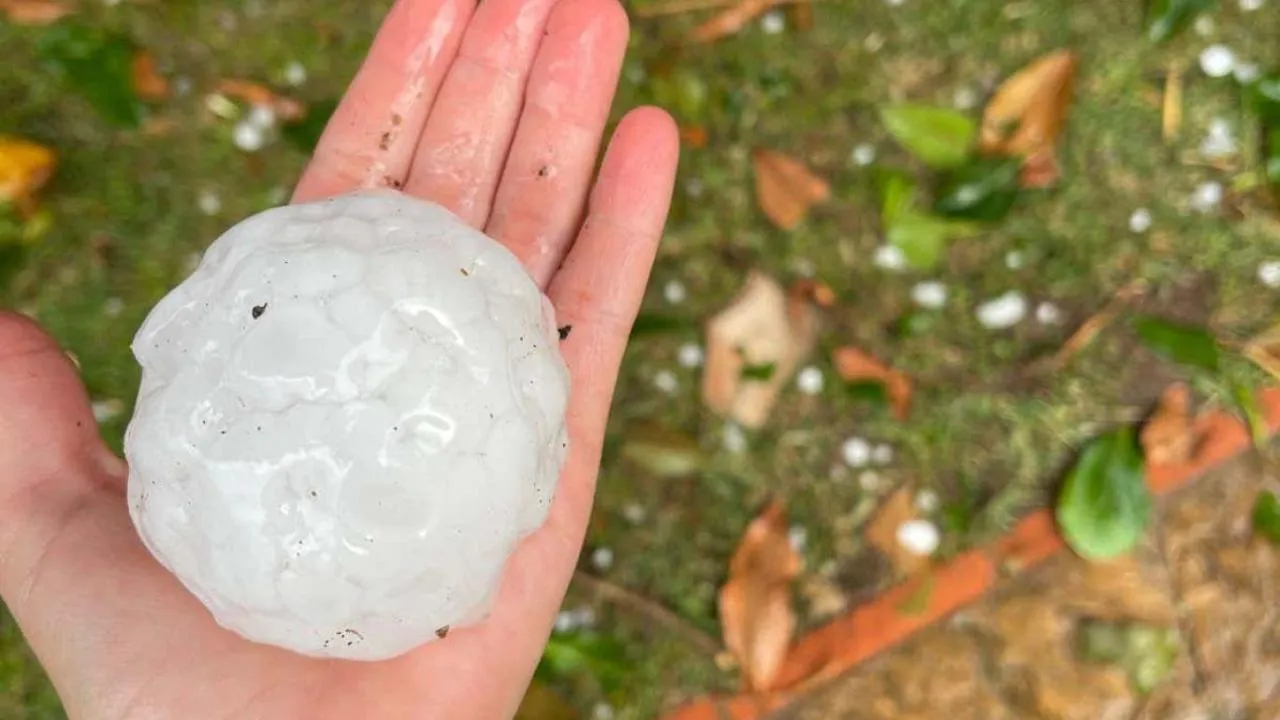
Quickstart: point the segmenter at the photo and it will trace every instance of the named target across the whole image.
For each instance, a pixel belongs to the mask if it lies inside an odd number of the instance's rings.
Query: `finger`
[[[399,0],[387,15],[361,67],[330,120],[294,193],[294,202],[318,199],[365,187],[400,186],[406,177],[416,143],[447,70],[455,58],[463,32],[472,16],[475,0]]]
[[[629,31],[626,13],[616,0],[566,0],[554,10],[531,74],[524,107],[496,195],[486,232],[499,239],[521,259],[540,285],[544,288],[567,250],[578,227],[625,54]]]
[[[406,192],[441,204],[474,226],[483,228],[494,190],[516,126],[528,76],[555,0],[488,0],[482,4],[465,35],[456,60],[440,92],[436,110],[426,122],[405,186]]]
[[[574,379],[570,409],[571,435],[576,441],[599,443],[613,394],[619,364],[652,267],[670,205],[679,153],[677,129],[669,114],[654,108],[642,108],[627,114],[617,128],[591,196],[581,232],[547,291],[556,308],[558,324],[572,326],[562,348]],[[570,456],[585,464],[598,463],[598,445],[587,454]]]

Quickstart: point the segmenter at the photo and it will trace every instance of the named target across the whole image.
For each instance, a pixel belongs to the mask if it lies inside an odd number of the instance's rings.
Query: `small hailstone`
[[[117,317],[124,311],[124,303],[122,299],[117,297],[110,297],[104,302],[103,311],[108,317]]]
[[[1238,63],[1233,71],[1233,76],[1240,84],[1249,84],[1255,82],[1261,75],[1261,71],[1259,67],[1256,63]]]
[[[1216,26],[1213,17],[1208,15],[1199,15],[1193,24],[1193,31],[1198,35],[1202,37],[1210,36],[1214,33]]]
[[[1128,221],[1129,229],[1134,233],[1141,234],[1147,232],[1151,227],[1153,223],[1153,218],[1151,212],[1145,208],[1138,208],[1132,212]]]
[[[858,468],[865,467],[870,462],[872,454],[872,447],[868,441],[860,437],[853,437],[846,440],[842,445],[841,451],[844,462],[851,467]]]
[[[614,559],[614,555],[612,549],[605,547],[598,547],[593,552],[591,558],[592,564],[597,570],[606,571],[612,567]]]
[[[882,49],[885,43],[884,36],[876,32],[872,32],[867,35],[863,42],[864,48],[867,52],[875,53]]]
[[[1209,158],[1215,158],[1229,156],[1235,154],[1238,149],[1229,122],[1220,118],[1215,118],[1211,122],[1206,136],[1200,146],[1200,154]]]
[[[1257,272],[1259,280],[1265,285],[1272,288],[1280,288],[1280,260],[1271,260],[1260,264]]]
[[[989,329],[1007,329],[1019,323],[1025,317],[1027,310],[1027,301],[1024,295],[1016,291],[1011,291],[979,305],[976,311],[977,318],[982,325]]]
[[[881,245],[876,249],[873,261],[876,266],[882,269],[894,271],[902,271],[906,266],[906,257],[902,250],[896,246],[892,245]]]
[[[939,499],[937,493],[927,488],[916,493],[915,498],[915,506],[920,512],[928,514],[933,512],[939,507]]]
[[[747,449],[748,443],[746,435],[743,429],[738,425],[734,423],[730,423],[725,425],[723,432],[722,440],[724,448],[731,453],[735,454],[739,454],[743,452]]]
[[[1062,311],[1058,306],[1050,302],[1047,301],[1039,303],[1035,312],[1037,322],[1043,325],[1054,325],[1059,324],[1062,320]]]
[[[1199,55],[1199,63],[1203,72],[1210,77],[1221,78],[1231,74],[1235,64],[1235,56],[1232,50],[1224,45],[1217,44],[1209,46]]]
[[[798,372],[796,382],[798,387],[801,392],[807,395],[817,395],[822,391],[824,384],[824,377],[822,372],[819,368],[812,366],[808,366]]]
[[[871,470],[866,470],[859,474],[858,481],[858,485],[864,492],[873,493],[880,491],[884,487],[883,477],[876,472]]]
[[[764,32],[771,35],[778,34],[785,30],[785,17],[781,11],[774,11],[766,14],[761,20],[761,27]]]
[[[666,301],[671,304],[679,304],[683,302],[687,299],[687,289],[681,281],[673,279],[667,282],[663,289],[663,295]]]
[[[1006,267],[1012,270],[1020,269],[1025,263],[1025,253],[1019,250],[1011,250],[1005,254],[1005,261]]]
[[[662,392],[668,394],[673,394],[679,389],[679,383],[675,374],[668,370],[662,370],[654,374],[653,382],[655,387]]]
[[[207,216],[213,216],[220,212],[222,208],[222,202],[218,193],[210,189],[206,189],[199,192],[197,199],[197,204],[200,211]]]
[[[789,528],[788,533],[788,540],[789,544],[794,551],[798,553],[803,552],[807,542],[807,529],[802,526],[794,525]]]
[[[623,515],[626,520],[634,525],[639,525],[646,519],[646,512],[644,506],[635,502],[630,502],[625,505],[623,509]]]
[[[124,403],[118,399],[110,399],[108,400],[92,402],[92,413],[96,421],[100,423],[104,423],[109,421],[120,415],[124,408]]]
[[[698,367],[703,363],[704,355],[702,348],[698,345],[694,343],[688,343],[681,346],[677,353],[677,361],[682,367],[689,368],[694,368]]]
[[[266,144],[266,133],[261,126],[243,119],[236,124],[233,130],[233,142],[236,147],[245,152],[257,152]]]
[[[978,105],[979,99],[978,93],[972,88],[968,87],[961,87],[956,90],[953,95],[953,104],[956,109],[963,110],[970,110],[974,108]]]
[[[947,303],[948,292],[946,285],[937,281],[924,281],[915,285],[912,290],[912,299],[918,306],[928,309],[940,309]]]
[[[1224,196],[1224,189],[1221,183],[1214,181],[1208,181],[1197,186],[1192,195],[1190,202],[1192,209],[1202,213],[1208,213],[1214,211],[1220,204]]]
[[[392,658],[447,635],[440,629],[472,627],[488,615],[509,556],[547,517],[569,446],[565,420],[570,375],[559,351],[555,309],[511,251],[440,206],[390,190],[363,190],[320,201],[275,207],[237,223],[209,245],[198,268],[154,307],[131,343],[143,372],[137,405],[123,443],[129,468],[127,508],[140,541],[205,606],[219,625],[250,640],[313,657],[371,661]]]
[[[1239,6],[1242,11],[1251,12],[1261,9],[1265,3],[1265,0],[1239,0]]]
[[[874,463],[882,466],[890,464],[893,460],[894,456],[894,451],[891,445],[884,444],[878,444],[872,449],[871,458]]]
[[[555,630],[559,633],[567,633],[584,627],[588,627],[594,623],[594,612],[588,607],[562,610],[556,615]]]
[[[861,168],[871,164],[875,161],[877,154],[875,147],[867,143],[863,143],[854,147],[851,156],[853,163]]]
[[[304,65],[297,61],[293,61],[286,66],[284,75],[287,83],[294,86],[299,86],[306,82],[307,76],[307,71]]]
[[[262,129],[267,130],[273,127],[276,123],[277,118],[274,109],[268,105],[262,104],[255,104],[250,109],[246,117],[247,122],[257,126]]]
[[[928,556],[933,554],[937,549],[940,543],[940,534],[938,528],[932,523],[926,520],[916,519],[905,522],[897,529],[896,536],[899,545],[911,553],[918,556]]]

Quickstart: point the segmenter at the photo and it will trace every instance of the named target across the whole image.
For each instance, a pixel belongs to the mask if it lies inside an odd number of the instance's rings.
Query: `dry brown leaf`
[[[902,576],[910,575],[928,565],[929,557],[911,552],[898,541],[899,528],[904,524],[918,518],[913,491],[906,486],[897,490],[884,501],[867,523],[864,536],[868,543],[888,559],[896,572]]]
[[[1266,372],[1276,379],[1280,379],[1280,324],[1277,324],[1247,342],[1244,349],[1244,355]]]
[[[161,100],[167,97],[169,93],[169,84],[167,79],[162,75],[157,70],[154,56],[145,51],[139,51],[134,56],[131,69],[132,75],[132,85],[136,94],[143,99],[152,101]]]
[[[751,21],[776,4],[777,0],[740,0],[736,4],[718,13],[708,20],[696,27],[692,32],[693,39],[698,42],[711,42],[737,33]]]
[[[700,125],[682,125],[679,129],[680,138],[683,143],[690,147],[699,149],[705,147],[708,141],[708,134],[706,128]]]
[[[817,309],[804,297],[788,296],[787,291],[773,279],[758,272],[752,272],[735,300],[708,322],[706,363],[702,381],[703,400],[709,408],[751,429],[764,425],[782,387],[812,350],[816,342],[818,322]],[[751,377],[750,369],[771,368],[765,377]]]
[[[829,184],[798,160],[772,150],[761,149],[752,153],[756,179],[756,193],[758,204],[767,217],[778,227],[785,230],[793,229],[800,223],[813,205],[826,201],[830,195]]]
[[[19,25],[28,25],[32,26],[50,24],[74,12],[73,4],[65,0],[0,0],[0,13],[4,14],[9,21]]]
[[[1143,426],[1140,437],[1147,462],[1152,465],[1184,464],[1193,457],[1196,445],[1195,424],[1190,412],[1190,391],[1185,384],[1177,383],[1164,390],[1155,409]]]
[[[891,407],[897,419],[905,419],[909,414],[913,389],[907,374],[889,367],[872,356],[851,346],[846,346],[834,350],[833,359],[838,373],[845,382],[879,382],[883,384]]]
[[[1174,63],[1167,72],[1162,102],[1162,137],[1167,143],[1173,140],[1180,134],[1183,112],[1183,94],[1182,89],[1183,71],[1180,64]]]
[[[300,101],[277,93],[262,84],[252,81],[240,79],[224,79],[218,84],[217,91],[223,95],[252,105],[270,108],[281,121],[288,122],[299,120],[306,115],[306,106]]]
[[[820,281],[809,279],[802,279],[793,284],[791,291],[792,299],[809,299],[821,308],[832,308],[837,300],[834,290],[828,285]]]
[[[0,135],[0,203],[13,205],[22,215],[27,216],[35,210],[36,194],[52,175],[57,163],[56,154],[50,149],[38,144],[21,138]]]
[[[801,572],[802,560],[790,544],[785,509],[781,502],[774,500],[747,528],[731,560],[728,579],[719,594],[719,607],[725,644],[738,660],[743,674],[744,689],[748,691],[768,691],[776,679],[789,649],[796,622],[791,602],[791,583]]]
[[[1005,81],[988,103],[984,111],[980,134],[980,147],[986,153],[1027,158],[1028,166],[1024,172],[1024,186],[1042,187],[1053,182],[1057,177],[1056,143],[1063,129],[1073,96],[1077,56],[1069,50],[1059,50],[1040,57]]]

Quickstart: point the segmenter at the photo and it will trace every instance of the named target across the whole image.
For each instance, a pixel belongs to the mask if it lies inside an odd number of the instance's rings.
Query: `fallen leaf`
[[[790,294],[793,301],[805,299],[811,301],[820,307],[825,308],[832,308],[837,300],[834,290],[828,285],[820,281],[809,279],[803,279],[794,283],[791,288]]]
[[[907,522],[918,519],[918,515],[912,490],[904,486],[892,493],[880,506],[868,521],[863,535],[871,546],[888,559],[897,574],[904,576],[912,574],[928,565],[930,558],[925,555],[920,555],[903,546],[898,537],[899,529]]]
[[[817,311],[813,304],[802,297],[790,296],[775,280],[758,272],[752,272],[736,299],[707,323],[707,349],[702,384],[702,395],[707,407],[749,428],[759,428],[765,423],[781,389],[816,344],[818,320]],[[756,379],[747,376],[751,371],[771,367],[767,377]]]
[[[1252,513],[1252,522],[1255,533],[1280,546],[1280,499],[1272,491],[1262,491],[1256,500]]]
[[[701,448],[693,438],[655,425],[641,425],[628,431],[621,449],[621,455],[647,472],[659,477],[682,477],[690,475],[700,469],[703,460]]]
[[[1173,141],[1180,133],[1183,114],[1183,70],[1180,64],[1174,62],[1167,71],[1162,102],[1162,137],[1167,142]]]
[[[1216,339],[1205,328],[1169,321],[1158,317],[1145,315],[1136,318],[1134,326],[1140,340],[1148,347],[1159,355],[1185,366],[1198,368],[1212,372],[1217,372],[1221,363],[1221,353]]]
[[[1141,446],[1132,428],[1125,426],[1111,431],[1092,441],[1084,448],[1062,487],[1055,512],[1056,520],[1064,538],[1073,551],[1086,560],[1107,560],[1130,552],[1143,537],[1153,513],[1153,500],[1147,485]]]
[[[833,360],[840,377],[848,383],[870,382],[882,383],[895,416],[901,420],[905,420],[909,414],[912,396],[912,387],[908,376],[902,372],[889,367],[872,356],[853,347],[847,346],[836,349],[833,354]]]
[[[73,5],[65,0],[0,0],[0,13],[4,14],[10,22],[19,25],[33,26],[50,24],[74,12]]]
[[[1143,425],[1140,438],[1148,465],[1166,465],[1184,463],[1191,459],[1194,453],[1196,442],[1193,419],[1190,413],[1190,392],[1186,384],[1176,383],[1165,390],[1153,412]]]
[[[1151,0],[1148,7],[1147,32],[1149,40],[1155,43],[1161,43],[1173,37],[1190,25],[1197,17],[1218,5],[1218,0]]]
[[[216,91],[225,96],[251,105],[270,108],[281,122],[288,123],[299,121],[307,115],[306,105],[300,101],[277,93],[263,84],[248,80],[231,78],[220,81]]]
[[[1075,75],[1078,63],[1076,54],[1067,50],[1060,50],[1042,56],[1006,80],[987,104],[982,119],[979,144],[983,153],[1021,157],[1025,160],[1024,187],[1042,187],[1057,180],[1056,143],[1065,125],[1073,95]]]
[[[796,159],[771,150],[760,149],[752,153],[756,179],[756,195],[760,208],[775,225],[784,230],[790,230],[798,226],[813,205],[826,201],[830,195],[829,184]]]
[[[23,217],[29,217],[36,210],[36,194],[51,177],[56,166],[56,154],[50,149],[38,144],[21,138],[0,135],[0,204],[12,204]]]
[[[169,93],[169,85],[167,79],[157,71],[154,55],[145,51],[139,51],[134,54],[132,65],[132,81],[134,92],[141,98],[154,101],[166,98]]]
[[[1270,374],[1273,378],[1280,379],[1280,324],[1277,324],[1248,341],[1244,348],[1244,355],[1261,369]]]
[[[773,6],[779,0],[740,0],[736,4],[722,11],[698,26],[692,32],[693,39],[698,42],[711,42],[737,33],[750,22]]]
[[[792,603],[790,585],[802,570],[802,560],[790,544],[784,505],[775,499],[747,528],[731,560],[728,580],[719,592],[719,608],[725,645],[738,659],[742,670],[744,689],[748,691],[768,691],[777,678],[789,648],[796,624]]]
[[[1015,205],[1020,193],[1021,164],[1016,158],[1000,157],[979,157],[945,176],[936,192],[933,210],[937,215],[954,218],[993,222],[1003,219]]]
[[[701,125],[681,125],[679,131],[681,141],[686,145],[692,148],[699,149],[705,147],[708,141],[708,134],[706,128]]]
[[[905,103],[880,109],[880,118],[885,127],[904,148],[927,165],[936,169],[947,169],[961,166],[970,156],[977,129],[972,119],[956,110],[910,103]]]

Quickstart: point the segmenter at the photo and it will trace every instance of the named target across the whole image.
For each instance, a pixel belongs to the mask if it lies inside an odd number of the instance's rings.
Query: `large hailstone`
[[[212,613],[219,624],[245,637],[313,656],[374,660],[395,656],[485,617],[507,558],[519,540],[540,526],[547,516],[567,447],[564,416],[569,386],[552,307],[511,252],[438,206],[391,191],[364,191],[324,201],[270,209],[235,226],[211,244],[196,271],[153,308],[132,345],[143,371],[138,403],[126,439],[130,514],[146,546]]]

